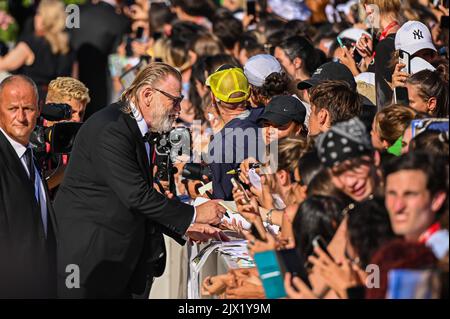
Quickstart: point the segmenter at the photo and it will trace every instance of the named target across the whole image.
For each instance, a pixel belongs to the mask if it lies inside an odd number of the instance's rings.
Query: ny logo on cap
[[[419,40],[424,38],[423,33],[421,30],[417,30],[413,31],[414,38],[415,40]]]

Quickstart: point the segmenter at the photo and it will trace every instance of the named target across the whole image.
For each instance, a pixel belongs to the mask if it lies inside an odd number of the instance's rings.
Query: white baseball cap
[[[411,74],[414,74],[424,70],[436,71],[436,68],[428,62],[422,58],[418,57],[416,57],[412,59],[410,63],[411,65]]]
[[[304,0],[268,0],[268,5],[272,10],[275,14],[284,19],[289,21],[292,20],[298,20],[305,21],[309,20],[312,14],[310,9],[308,7],[304,2]]]
[[[244,72],[250,84],[256,87],[262,87],[266,79],[270,74],[275,73],[281,73],[282,69],[281,65],[276,58],[271,55],[262,54],[251,57],[244,66]]]
[[[395,38],[395,49],[405,51],[411,55],[412,55],[421,50],[425,49],[429,49],[437,51],[433,43],[432,37],[430,31],[427,26],[422,23],[418,21],[409,21],[402,26],[398,31]]]

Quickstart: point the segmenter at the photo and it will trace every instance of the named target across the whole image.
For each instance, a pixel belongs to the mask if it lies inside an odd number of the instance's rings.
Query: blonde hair
[[[278,142],[278,169],[293,172],[298,168],[298,162],[301,157],[307,152],[311,149],[311,147],[306,137],[301,136],[294,136],[281,139]]]
[[[225,51],[221,42],[219,38],[213,34],[208,33],[201,36],[197,39],[193,45],[193,50],[199,57],[206,56],[212,56],[217,55]]]
[[[167,52],[168,41],[170,41],[166,38],[159,38],[154,44],[151,49],[152,56],[155,58],[158,58],[164,61],[166,52]]]
[[[120,100],[121,102],[125,102],[135,99],[133,100],[137,101],[138,93],[141,88],[146,85],[152,86],[159,81],[166,79],[170,74],[182,82],[181,73],[171,66],[165,63],[157,62],[148,64],[143,70],[141,70],[138,74],[132,83],[122,94]],[[122,111],[129,114],[131,113],[131,109],[128,104]]]
[[[409,107],[397,104],[393,104],[385,108],[377,113],[375,117],[375,127],[379,135],[381,140],[388,141],[389,145],[393,145],[400,136],[402,136],[415,117],[417,113],[415,110]]]
[[[182,42],[175,42],[172,40],[168,40],[166,43],[165,50],[161,59],[166,63],[174,67],[182,73],[189,69],[192,65],[191,59],[188,53],[187,49]]]
[[[361,0],[361,5],[377,5],[380,11],[380,14],[393,13],[397,15],[399,15],[402,8],[402,0]]]
[[[73,99],[79,101],[84,104],[88,104],[90,101],[89,90],[83,83],[76,79],[69,77],[59,77],[51,81],[48,87],[47,100],[51,101],[55,103],[62,103],[67,98]]]
[[[67,54],[69,51],[69,38],[67,32],[65,32],[65,28],[67,15],[66,14],[64,5],[61,1],[57,0],[42,0],[39,5],[37,10],[38,14],[42,17],[42,22],[44,34],[44,38],[49,42],[53,54]]]
[[[298,171],[299,160],[306,153],[311,150],[311,146],[308,142],[307,138],[300,136],[293,137],[288,137],[278,140],[278,171],[286,171],[292,176],[297,169]],[[294,187],[290,187],[285,196],[284,200],[287,206],[291,205],[299,204],[299,200],[295,195]],[[294,180],[291,180],[291,186],[294,186]]]

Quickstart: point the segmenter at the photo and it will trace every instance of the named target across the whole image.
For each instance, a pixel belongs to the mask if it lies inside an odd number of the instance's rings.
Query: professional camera
[[[44,161],[47,157],[48,154],[70,154],[76,136],[82,124],[69,122],[56,123],[50,127],[43,126],[44,120],[57,122],[71,119],[71,107],[67,104],[56,104],[52,103],[43,105],[41,112],[41,117],[37,125],[30,138],[30,143],[39,162]],[[47,142],[50,147],[47,147]]]
[[[194,163],[186,163],[184,167],[182,174],[182,177],[189,180],[199,181],[203,181],[203,176],[205,176],[210,180],[212,179],[212,175],[211,172],[210,167],[205,165]]]
[[[177,172],[176,168],[172,165],[185,159],[190,159],[191,153],[191,135],[189,129],[182,127],[178,128],[175,128],[169,132],[161,133],[151,133],[148,139],[149,143],[152,144],[156,151],[156,158],[155,163],[157,167],[156,181],[169,181],[170,189],[174,190],[175,185],[174,180],[174,176]]]

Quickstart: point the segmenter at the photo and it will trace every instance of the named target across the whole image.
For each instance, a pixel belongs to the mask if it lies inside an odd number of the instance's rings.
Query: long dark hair
[[[375,252],[383,245],[396,237],[392,229],[389,215],[384,205],[384,200],[381,198],[374,198],[376,199],[366,201],[359,203],[355,203],[355,207],[348,212],[347,228],[348,238],[350,243],[357,254],[361,263],[361,266],[364,268],[368,265]]]
[[[312,75],[315,71],[321,64],[321,58],[317,51],[314,47],[312,43],[305,37],[299,36],[294,36],[284,40],[279,46],[285,53],[291,61],[294,61],[297,57],[302,59],[304,63],[306,72]]]
[[[301,204],[295,217],[293,222],[293,226],[296,248],[305,261],[308,256],[312,254],[313,250],[312,242],[315,237],[320,235],[328,244],[334,236],[337,229],[342,219],[342,211],[344,207],[344,204],[335,198],[320,196],[312,196]]]
[[[214,19],[216,13],[217,7],[213,0],[172,0],[171,2],[173,6],[177,6],[181,8],[186,14],[193,16],[203,16],[207,18],[211,21]]]

